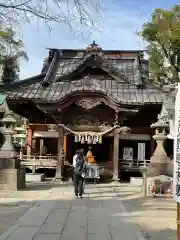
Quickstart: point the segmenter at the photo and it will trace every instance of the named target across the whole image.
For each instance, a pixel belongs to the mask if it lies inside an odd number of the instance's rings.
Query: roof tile
[[[164,94],[154,88],[150,89],[138,89],[133,86],[129,84],[119,84],[113,80],[103,81],[102,84],[95,79],[91,79],[88,83],[83,81],[85,80],[81,79],[76,81],[70,82],[60,82],[52,83],[49,87],[45,88],[39,85],[40,84],[35,84],[30,87],[26,88],[21,88],[15,91],[8,92],[8,98],[13,99],[13,98],[38,99],[52,101],[58,101],[62,99],[66,94],[71,93],[77,91],[99,91],[103,92],[108,95],[114,99],[118,98],[121,103],[137,104],[150,103],[162,103]]]

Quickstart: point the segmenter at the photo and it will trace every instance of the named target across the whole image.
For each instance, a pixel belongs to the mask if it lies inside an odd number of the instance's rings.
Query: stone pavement
[[[140,188],[133,187],[129,185],[123,187],[119,186],[115,186],[114,189],[122,202],[126,209],[126,215],[131,216],[131,221],[137,224],[143,235],[145,239],[157,240],[161,239],[172,240],[176,240],[176,203],[173,198],[155,197],[156,198],[150,197],[143,197],[142,191],[140,194]]]
[[[1,235],[11,226],[17,221],[17,219],[23,216],[27,210],[36,204],[36,202],[47,197],[51,192],[52,184],[52,183],[47,181],[43,183],[34,184],[34,183],[27,184],[27,188],[25,190],[21,191],[5,191],[1,190],[0,193],[0,235]]]
[[[32,240],[97,240],[143,240],[145,239],[134,222],[131,221],[131,214],[127,214],[126,210],[116,191],[114,191],[116,186],[110,185],[88,185],[86,189],[87,193],[84,199],[73,199],[73,186],[56,185],[52,189],[50,194],[45,198],[40,200],[27,211],[24,216],[17,220],[15,224],[8,229],[5,233],[0,236],[0,240],[17,240],[21,239]]]

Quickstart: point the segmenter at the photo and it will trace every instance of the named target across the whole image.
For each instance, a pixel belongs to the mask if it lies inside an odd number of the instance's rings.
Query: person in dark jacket
[[[78,198],[78,195],[80,198],[84,198],[82,197],[83,191],[84,175],[85,171],[85,167],[84,150],[82,149],[80,149],[77,154],[76,156],[77,157],[73,159],[74,175],[74,190],[76,198]]]

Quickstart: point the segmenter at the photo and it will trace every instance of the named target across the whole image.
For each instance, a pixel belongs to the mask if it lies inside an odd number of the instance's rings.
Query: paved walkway
[[[86,190],[87,192],[84,199],[73,199],[73,190],[72,186],[62,186],[53,187],[51,193],[44,200],[40,200],[25,213],[23,217],[22,217],[0,237],[0,240],[17,240],[21,239],[32,240],[99,240],[145,240],[135,223],[131,221],[131,214],[127,214],[126,210],[121,200],[120,201],[112,185],[88,185]]]
[[[115,186],[115,190],[119,196],[119,198],[124,205],[127,210],[126,216],[127,214],[131,217],[131,222],[136,223],[143,234],[145,239],[156,240],[164,239],[169,240],[176,240],[176,227],[177,229],[176,220],[176,211],[177,205],[173,198],[165,197],[144,197],[143,194],[139,192],[140,188],[139,189],[129,185],[120,186]]]
[[[53,183],[49,181],[44,181],[46,182],[36,184],[34,183],[27,184],[27,188],[25,190],[21,191],[5,191],[1,190],[0,193],[0,236],[11,226],[15,224],[17,220],[25,214],[27,210],[34,206],[37,202],[37,201],[41,200],[45,198],[51,193],[51,189],[54,185]]]

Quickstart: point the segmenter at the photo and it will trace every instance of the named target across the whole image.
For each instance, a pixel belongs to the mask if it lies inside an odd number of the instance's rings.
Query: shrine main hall
[[[17,114],[28,119],[27,134],[27,143],[23,155],[30,156],[34,159],[47,161],[46,168],[51,167],[48,164],[49,159],[54,159],[57,178],[62,178],[66,167],[72,163],[73,156],[77,148],[83,148],[89,162],[102,166],[110,172],[113,180],[119,180],[121,172],[125,171],[130,165],[137,166],[143,165],[145,160],[149,160],[153,154],[157,144],[153,138],[154,133],[151,125],[157,122],[157,116],[161,113],[163,100],[168,97],[168,93],[162,89],[162,87],[150,79],[148,71],[148,61],[144,58],[143,51],[133,50],[134,51],[108,50],[104,50],[94,42],[84,49],[49,49],[49,55],[44,61],[40,74],[27,79],[9,84],[4,84],[0,86],[0,91],[5,93],[7,102],[10,109]],[[167,147],[166,151],[168,155],[172,154],[171,147]]]

